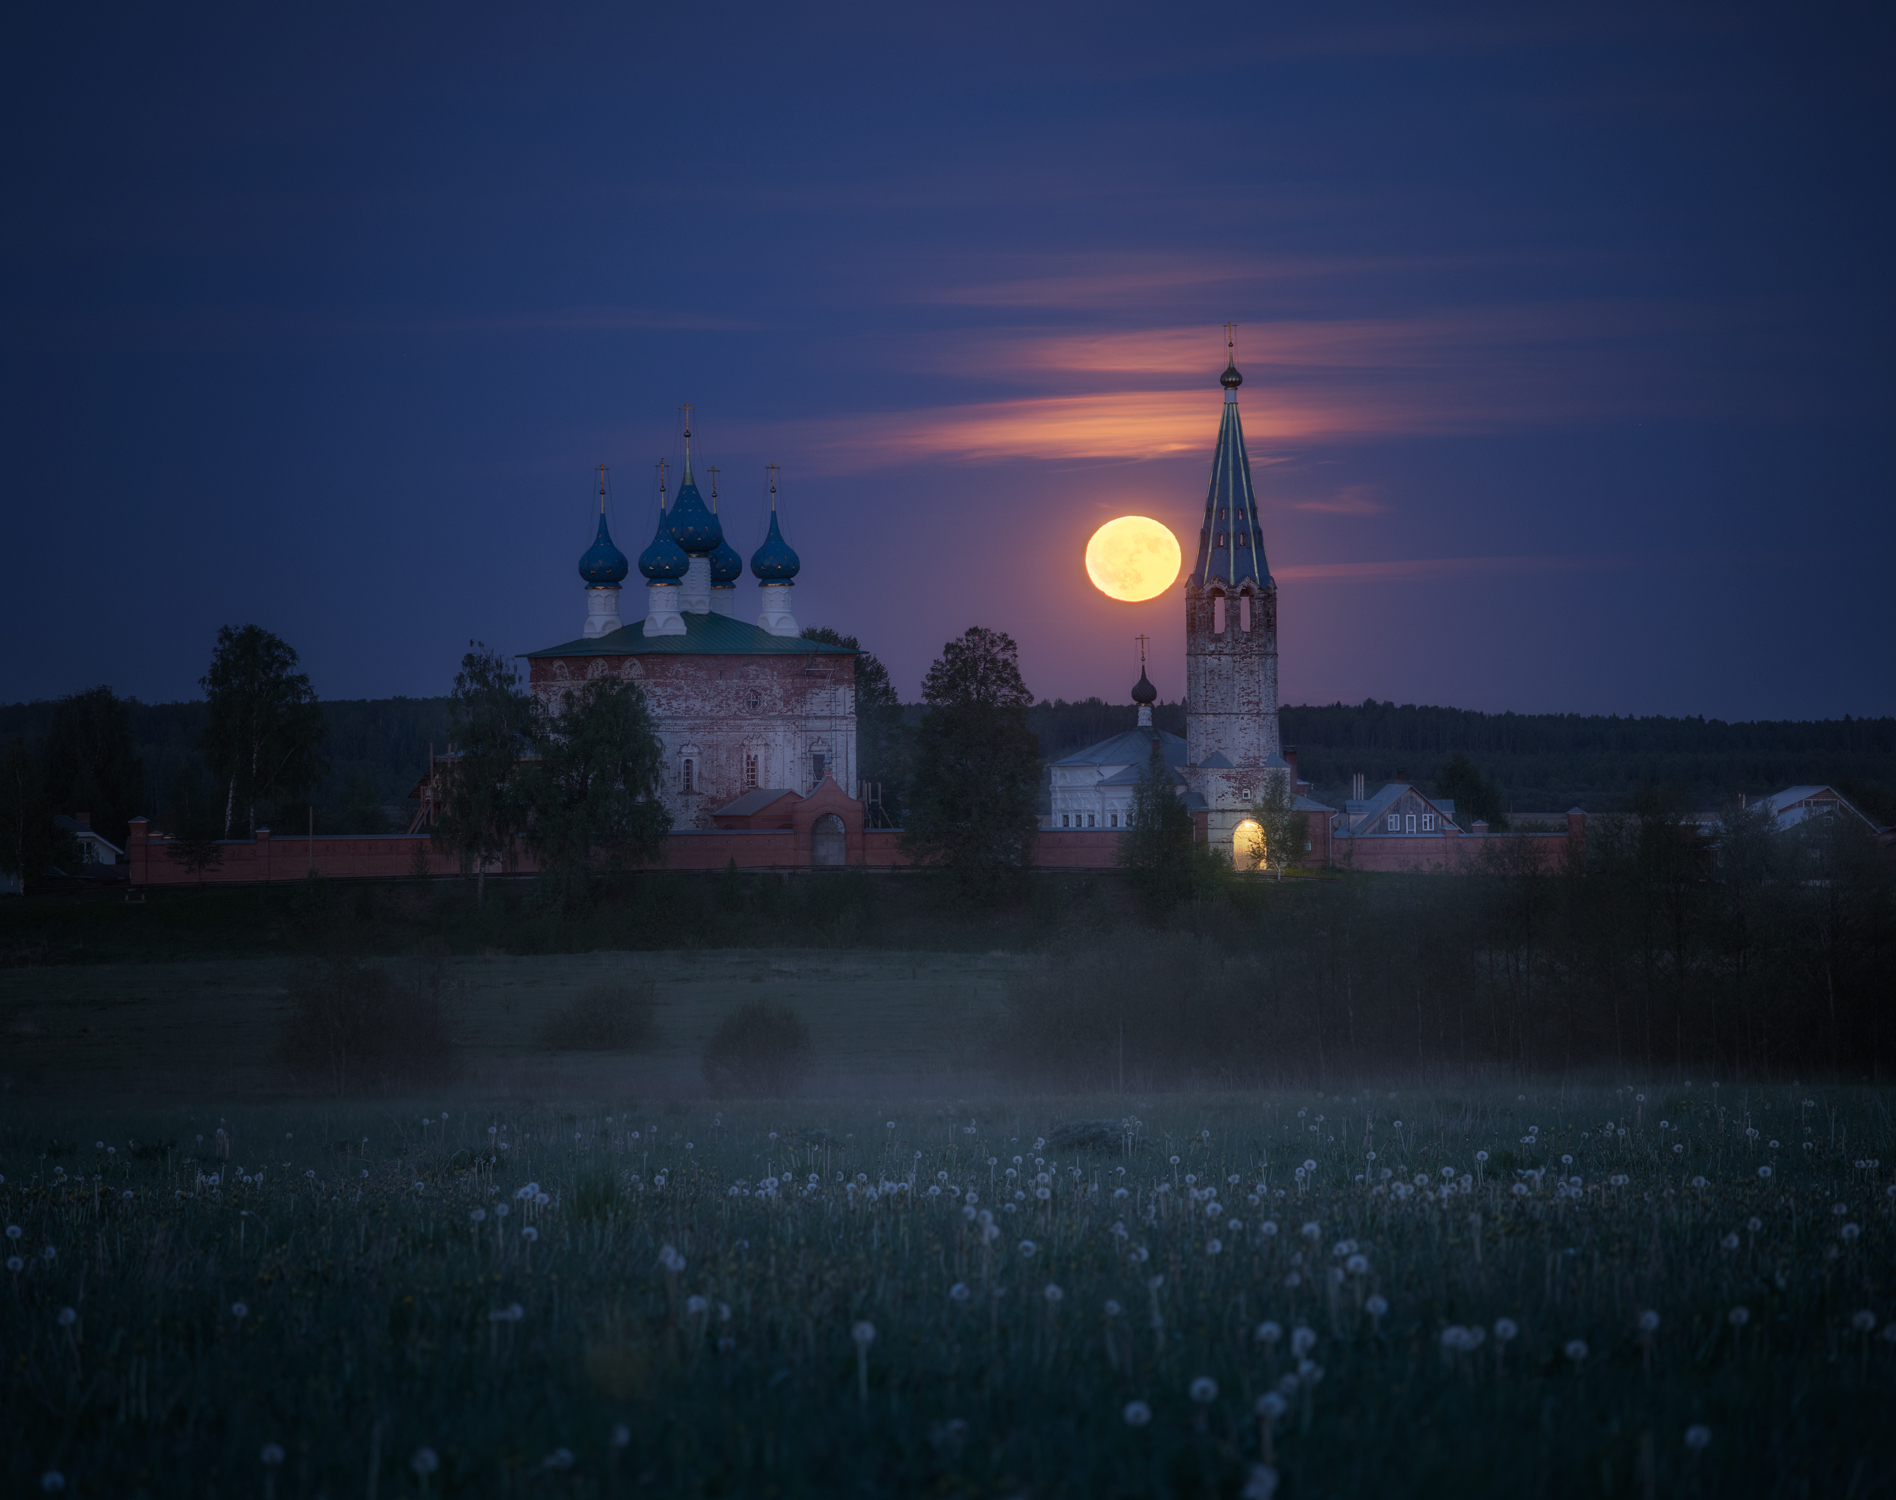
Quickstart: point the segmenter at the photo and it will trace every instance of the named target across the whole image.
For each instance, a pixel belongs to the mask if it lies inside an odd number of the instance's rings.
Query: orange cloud
[[[1017,400],[880,415],[844,423],[806,424],[785,432],[813,448],[826,467],[852,469],[916,459],[987,461],[1007,459],[1078,460],[1143,460],[1183,454],[1208,456],[1215,439],[1220,413],[1219,393],[1140,390]],[[1386,410],[1372,418],[1362,402],[1337,399],[1334,393],[1285,387],[1254,396],[1245,404],[1244,427],[1252,442],[1335,437],[1367,430],[1438,430],[1452,424],[1452,413],[1415,409],[1398,418]]]

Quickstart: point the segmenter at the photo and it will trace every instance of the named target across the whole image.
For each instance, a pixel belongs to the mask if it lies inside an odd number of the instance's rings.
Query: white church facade
[[[684,470],[677,496],[668,506],[661,478],[656,533],[636,563],[647,594],[645,619],[625,625],[620,618],[622,586],[632,566],[610,537],[602,492],[596,539],[578,564],[588,603],[581,638],[527,654],[530,692],[549,703],[579,684],[605,676],[638,683],[648,699],[666,757],[665,799],[675,830],[712,830],[721,812],[745,798],[762,805],[793,793],[805,798],[830,781],[851,795],[856,789],[855,651],[802,638],[792,599],[801,562],[780,533],[773,471],[770,519],[749,566],[759,585],[761,606],[755,625],[736,618],[737,583],[745,565],[727,538],[713,501],[707,506],[693,477],[687,428]]]

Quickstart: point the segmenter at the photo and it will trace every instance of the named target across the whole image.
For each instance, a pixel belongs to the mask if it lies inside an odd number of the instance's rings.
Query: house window
[[[691,793],[696,791],[694,777],[694,761],[690,758],[685,758],[682,762],[682,775],[681,790],[685,793]]]
[[[1387,830],[1390,832],[1398,832],[1400,828],[1400,819],[1398,814],[1392,813],[1387,816]]]
[[[1413,833],[1417,831],[1417,815],[1413,814],[1408,814],[1406,820],[1406,832]]]
[[[1109,827],[1117,828],[1118,824],[1117,812],[1109,814]]]
[[[1435,831],[1435,815],[1431,813],[1425,813],[1421,815],[1422,819],[1422,832],[1431,832]]]
[[[1090,813],[1087,816],[1087,827],[1092,829],[1095,825],[1095,815]]]
[[[1061,827],[1066,828],[1071,827],[1070,815],[1066,814],[1062,814]]]
[[[744,757],[744,785],[747,790],[752,790],[758,788],[758,757],[756,753],[747,752]]]
[[[811,774],[813,787],[821,784],[824,777],[827,757],[824,752],[811,752]]]

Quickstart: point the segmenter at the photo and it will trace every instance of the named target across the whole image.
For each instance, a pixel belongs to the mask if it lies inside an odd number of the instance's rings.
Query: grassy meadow
[[[118,1496],[517,1495],[1890,1495],[1896,1463],[1887,1415],[1896,1401],[1896,1151],[1886,1090],[1803,1086],[1512,1086],[1055,1098],[955,1092],[939,1071],[900,1090],[821,1085],[786,1103],[687,1101],[600,1074],[588,1098],[471,1097],[465,1085],[397,1102],[282,1102],[193,1088],[182,1097],[8,1097],[0,1113],[0,1210],[6,1229],[6,1490]],[[226,976],[214,1005],[243,1011],[244,982]],[[186,1027],[214,1055],[217,1021]],[[496,998],[495,1038],[518,1019]]]

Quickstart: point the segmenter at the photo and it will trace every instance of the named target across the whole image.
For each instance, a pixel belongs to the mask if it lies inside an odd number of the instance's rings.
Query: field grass
[[[443,1097],[355,1104],[11,1100],[0,1111],[0,1213],[19,1230],[4,1286],[6,1490],[23,1495],[56,1471],[71,1495],[1037,1495],[1891,1495],[1896,1377],[1892,1096],[1865,1089],[1680,1085],[956,1100],[947,1090],[717,1106],[601,1087],[585,1105]],[[1138,1120],[1093,1149],[1046,1146],[1059,1119]],[[531,1029],[498,983],[480,1013],[493,1038]],[[214,1005],[241,1011],[256,976],[223,978]],[[700,982],[755,994],[747,979],[697,980],[661,976],[660,1000]]]
[[[604,1096],[617,1091],[648,1097],[699,1091],[698,1054],[718,1023],[745,1002],[762,997],[794,1007],[811,1027],[815,1051],[812,1091],[910,1086],[917,1080],[943,1081],[980,1065],[979,1041],[1003,1003],[1005,982],[1030,961],[1017,955],[776,949],[526,956],[496,954],[449,960],[451,1018],[465,1090],[487,1097],[502,1094]],[[289,982],[305,959],[288,957],[144,964],[96,964],[0,969],[0,1086],[41,1095],[256,1098],[278,1091],[270,1057]],[[533,1045],[542,1021],[594,983],[608,979],[654,984],[656,1044],[635,1055],[549,1052]]]

